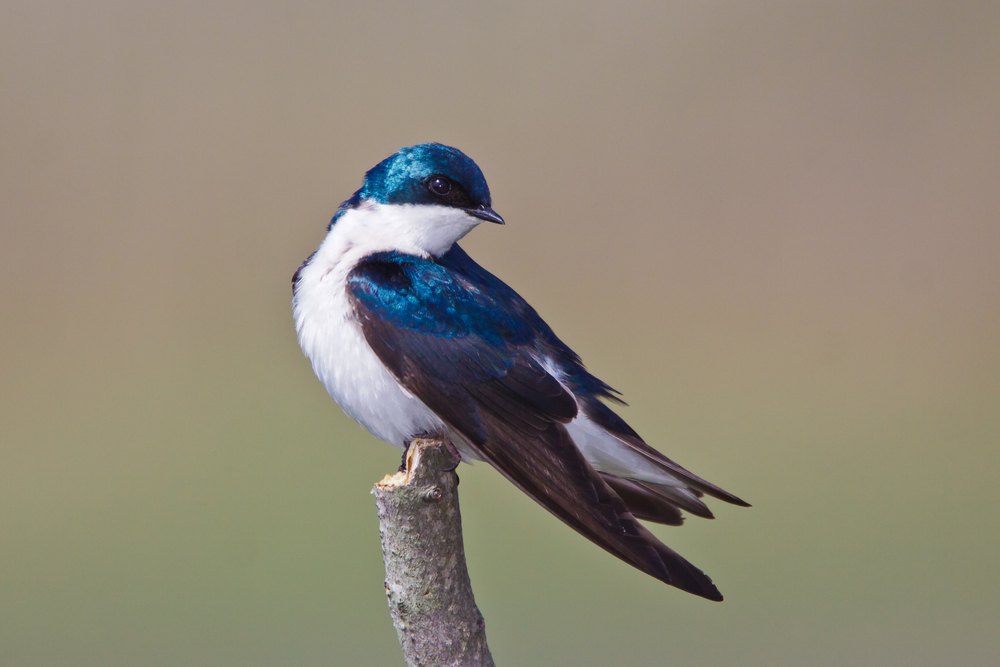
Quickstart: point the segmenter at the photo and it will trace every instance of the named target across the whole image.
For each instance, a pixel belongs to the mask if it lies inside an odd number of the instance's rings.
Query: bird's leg
[[[452,459],[452,464],[443,470],[446,472],[454,471],[462,461],[462,457],[458,450],[447,436],[442,434],[422,433],[415,435],[412,439],[406,442],[402,456],[399,472],[407,472],[407,458],[410,447],[415,440],[422,439],[434,440],[442,442],[450,455]]]
[[[399,466],[398,472],[405,473],[407,469],[407,455],[410,447],[413,441],[411,440],[406,442],[403,450],[400,467]]]

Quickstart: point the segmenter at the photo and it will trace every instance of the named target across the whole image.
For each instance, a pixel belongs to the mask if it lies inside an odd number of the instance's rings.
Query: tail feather
[[[665,525],[679,526],[683,524],[684,518],[676,505],[637,482],[605,473],[599,473],[604,480],[624,502],[630,511],[637,519],[649,521]]]
[[[714,519],[714,515],[708,507],[700,498],[704,494],[698,489],[653,484],[645,482],[636,482],[650,493],[658,495],[668,502],[696,516],[707,519]]]

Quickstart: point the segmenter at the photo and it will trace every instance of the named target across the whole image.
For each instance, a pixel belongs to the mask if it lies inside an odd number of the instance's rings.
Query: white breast
[[[307,265],[300,270],[293,300],[293,310],[300,345],[327,391],[346,413],[376,437],[402,449],[414,436],[421,434],[449,433],[450,429],[421,401],[399,384],[374,353],[365,339],[346,294],[346,277],[361,259],[373,253],[393,250],[424,257],[441,254],[477,224],[478,220],[462,212],[435,206],[395,206],[371,204],[347,211],[340,217]]]

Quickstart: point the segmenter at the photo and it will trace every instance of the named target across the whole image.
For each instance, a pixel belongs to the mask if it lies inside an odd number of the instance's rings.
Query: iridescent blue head
[[[356,207],[365,201],[386,204],[438,205],[460,209],[477,218],[504,225],[502,218],[492,209],[490,192],[483,173],[473,160],[457,149],[437,143],[427,143],[404,148],[384,160],[367,172],[363,186],[340,208],[334,222],[344,210]]]

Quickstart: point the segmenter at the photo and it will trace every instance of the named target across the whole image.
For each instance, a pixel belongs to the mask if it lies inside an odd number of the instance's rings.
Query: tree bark
[[[437,439],[416,439],[409,445],[406,469],[383,479],[373,490],[376,500],[386,575],[385,589],[393,622],[408,667],[495,667],[486,641],[484,620],[475,603],[465,560],[454,459],[450,444]]]

